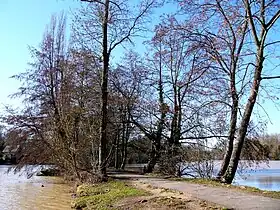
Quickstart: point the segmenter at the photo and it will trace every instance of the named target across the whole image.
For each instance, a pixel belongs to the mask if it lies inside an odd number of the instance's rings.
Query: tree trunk
[[[119,149],[120,135],[120,130],[118,130],[117,136],[115,140],[115,162],[114,166],[115,164],[115,169],[119,169]]]
[[[158,139],[152,142],[152,150],[150,154],[150,158],[146,168],[144,169],[144,173],[152,173],[158,160],[160,156],[160,139]]]
[[[229,165],[225,174],[223,178],[223,181],[229,184],[231,184],[234,178],[238,165],[240,158],[241,153],[244,142],[247,132],[248,127],[253,109],[256,101],[259,89],[261,80],[261,74],[263,67],[263,65],[264,59],[262,46],[258,48],[257,60],[255,70],[254,78],[251,90],[250,96],[247,102],[243,116],[240,125],[238,132],[238,136],[236,144],[234,146],[232,154]]]
[[[130,127],[129,120],[129,115],[127,116],[125,116],[125,122],[123,124],[123,132],[122,149],[122,158],[121,169],[123,169],[124,171],[125,167],[127,158],[127,146],[130,134],[129,127]]]
[[[160,65],[159,72],[159,79],[158,83],[159,97],[160,113],[161,113],[160,119],[158,123],[157,130],[155,135],[153,134],[151,135],[155,138],[152,139],[152,150],[150,154],[150,159],[147,166],[144,170],[144,173],[152,173],[157,162],[160,157],[161,143],[162,134],[164,127],[164,123],[167,111],[167,108],[165,103],[164,102],[164,96],[163,98],[164,92],[163,88],[162,69],[162,65],[161,60],[162,58],[160,54],[160,62],[159,67]],[[160,50],[161,52],[161,48],[160,46]]]
[[[125,168],[127,157],[127,145],[128,141],[126,139],[125,143],[125,147],[124,148],[122,161],[121,165],[121,169],[124,170]]]
[[[223,177],[229,165],[231,156],[232,154],[234,141],[236,129],[237,120],[238,110],[238,99],[236,93],[233,97],[233,102],[231,110],[230,131],[229,129],[229,132],[228,143],[226,152],[224,156],[220,170],[218,173],[216,178],[219,180]]]
[[[107,164],[107,160],[106,162],[107,156],[107,123],[108,119],[107,115],[108,97],[108,79],[109,63],[108,42],[108,28],[109,6],[109,0],[106,0],[105,3],[104,8],[104,12],[102,28],[103,34],[103,67],[102,73],[101,90],[102,94],[101,103],[101,115],[100,134],[99,151],[98,168],[98,172],[102,179],[107,176],[106,172]]]
[[[121,169],[123,169],[124,171],[125,167],[127,158],[127,145],[128,141],[126,139],[125,143],[124,148],[122,161],[121,165]]]

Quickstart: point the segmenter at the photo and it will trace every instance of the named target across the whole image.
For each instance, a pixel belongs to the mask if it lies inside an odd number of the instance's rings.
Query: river
[[[258,167],[254,166],[242,172],[241,175],[237,174],[235,180],[234,179],[234,184],[239,185],[244,185],[254,187],[256,187],[263,190],[274,191],[280,191],[280,161],[271,161],[270,160],[269,165],[263,163],[263,164],[258,165]]]
[[[0,165],[0,210],[70,210],[71,200],[70,186],[64,183],[63,179],[56,177],[50,177],[34,176],[28,180],[25,175],[21,175],[12,173],[5,173],[9,166]]]

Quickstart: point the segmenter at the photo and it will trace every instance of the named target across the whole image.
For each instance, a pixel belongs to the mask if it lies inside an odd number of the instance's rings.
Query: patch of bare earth
[[[137,188],[142,189],[152,194],[148,196],[144,196],[136,197],[126,198],[120,201],[114,205],[114,209],[125,210],[136,210],[140,209],[151,210],[173,210],[177,209],[196,210],[204,210],[217,209],[223,209],[215,204],[193,198],[191,195],[187,195],[183,193],[178,191],[161,188],[156,188],[148,184],[138,181],[131,181],[131,184]]]

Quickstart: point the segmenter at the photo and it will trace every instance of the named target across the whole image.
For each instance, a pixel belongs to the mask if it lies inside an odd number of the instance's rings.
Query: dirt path
[[[253,195],[246,193],[240,192],[233,189],[214,187],[204,185],[188,183],[185,182],[173,181],[145,176],[132,174],[119,174],[114,176],[118,178],[132,178],[136,182],[148,184],[154,187],[170,189],[179,191],[185,194],[188,198],[191,196],[195,198],[203,200],[223,206],[227,208],[231,208],[239,210],[280,210],[280,200],[261,196]]]
[[[192,197],[191,195],[187,195],[179,191],[164,188],[160,188],[154,187],[149,184],[146,184],[140,181],[135,180],[131,180],[128,182],[135,187],[143,190],[150,193],[150,195],[134,197],[129,197],[122,199],[118,202],[113,205],[114,209],[123,210],[138,210],[142,209],[149,210],[220,210],[225,209],[217,204],[212,203]]]

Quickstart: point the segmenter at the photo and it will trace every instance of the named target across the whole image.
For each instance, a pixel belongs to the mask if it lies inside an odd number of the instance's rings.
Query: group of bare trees
[[[157,164],[162,171],[174,175],[181,176],[194,170],[202,177],[212,177],[215,145],[223,145],[224,158],[217,178],[230,184],[235,175],[239,161],[242,157],[242,148],[255,132],[255,120],[252,116],[254,107],[257,102],[261,86],[265,79],[275,79],[279,76],[270,70],[274,68],[271,52],[278,43],[276,33],[280,14],[280,3],[275,0],[240,0],[235,1],[219,0],[211,1],[175,0],[171,3],[179,6],[176,14],[167,14],[156,24],[152,35],[148,24],[152,16],[152,11],[165,6],[164,1],[150,0],[137,1],[97,0],[83,0],[81,9],[73,15],[71,42],[67,42],[65,30],[66,24],[64,15],[53,18],[44,35],[40,48],[30,50],[33,60],[27,71],[14,77],[22,81],[22,86],[16,95],[24,99],[24,109],[17,113],[10,109],[5,119],[11,126],[10,131],[16,132],[18,137],[15,144],[20,144],[22,148],[21,152],[20,165],[28,163],[35,164],[52,163],[56,165],[66,174],[82,179],[83,172],[96,175],[103,180],[107,174],[106,169],[110,166],[124,169],[132,142],[149,142],[150,146],[147,151],[149,158],[145,171],[152,172]],[[126,51],[118,61],[114,60],[114,53],[123,52],[123,47],[128,48],[135,37],[147,35],[145,44],[148,52]],[[264,62],[272,58],[270,66]],[[135,143],[133,150],[138,147]]]

